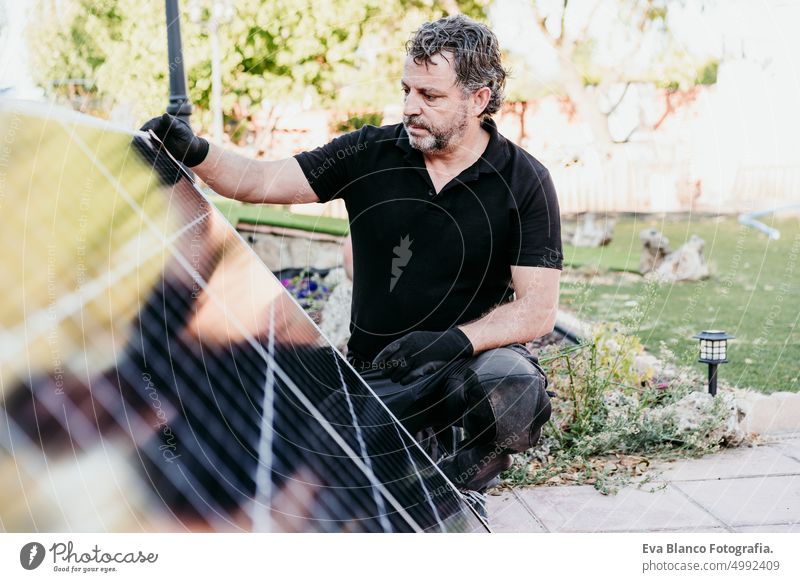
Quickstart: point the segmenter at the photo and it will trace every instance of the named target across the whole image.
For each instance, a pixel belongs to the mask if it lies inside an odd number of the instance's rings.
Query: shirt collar
[[[481,127],[489,133],[490,139],[482,156],[466,172],[473,173],[477,179],[477,173],[489,173],[501,171],[510,158],[508,142],[498,131],[495,121],[491,119],[487,119],[481,122]],[[406,152],[405,158],[410,161],[418,161],[422,156],[421,152],[410,145],[408,135],[403,125],[400,123],[400,131],[396,141],[396,146]]]

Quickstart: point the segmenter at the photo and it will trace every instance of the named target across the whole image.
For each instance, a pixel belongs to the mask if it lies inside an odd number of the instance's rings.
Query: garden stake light
[[[698,361],[709,364],[709,392],[712,396],[716,396],[717,390],[717,368],[719,364],[728,362],[727,357],[727,340],[734,339],[734,336],[728,335],[724,331],[716,330],[707,330],[701,332],[693,337],[700,340],[700,356]]]

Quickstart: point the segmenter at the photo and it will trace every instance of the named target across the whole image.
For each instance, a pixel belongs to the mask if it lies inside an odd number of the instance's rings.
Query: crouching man
[[[167,115],[151,120],[142,129],[152,129],[175,157],[183,161],[221,195],[251,203],[289,204],[345,200],[351,227],[354,268],[352,316],[348,360],[412,433],[428,428],[445,435],[452,426],[463,427],[467,438],[439,462],[441,469],[462,491],[481,492],[511,463],[511,454],[534,447],[551,412],[545,373],[522,344],[552,331],[557,310],[562,257],[558,200],[548,171],[537,159],[499,134],[492,117],[502,104],[506,76],[497,40],[490,28],[459,15],[424,24],[410,39],[402,77],[403,123],[380,127],[366,126],[318,148],[284,160],[255,162],[196,138],[186,124]]]

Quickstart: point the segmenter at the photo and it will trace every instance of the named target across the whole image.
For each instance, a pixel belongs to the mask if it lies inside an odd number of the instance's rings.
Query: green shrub
[[[651,369],[639,371],[635,359],[645,351],[637,337],[624,335],[608,325],[596,326],[593,338],[580,346],[559,350],[551,346],[540,351],[540,360],[548,369],[550,388],[558,395],[552,399],[553,415],[544,430],[542,440],[536,449],[516,456],[514,464],[504,475],[506,485],[565,484],[593,484],[600,492],[609,493],[646,471],[652,459],[682,456],[699,456],[717,449],[723,444],[735,444],[729,430],[733,402],[726,394],[713,398],[693,388],[702,384],[699,378],[690,374],[666,382]]]

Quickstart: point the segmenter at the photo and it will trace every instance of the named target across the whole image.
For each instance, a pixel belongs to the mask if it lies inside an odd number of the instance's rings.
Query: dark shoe
[[[439,464],[440,469],[459,489],[466,490],[481,491],[487,488],[497,476],[512,465],[513,460],[510,454],[502,452],[498,453],[493,445],[486,445],[462,450],[455,454],[444,458]]]

